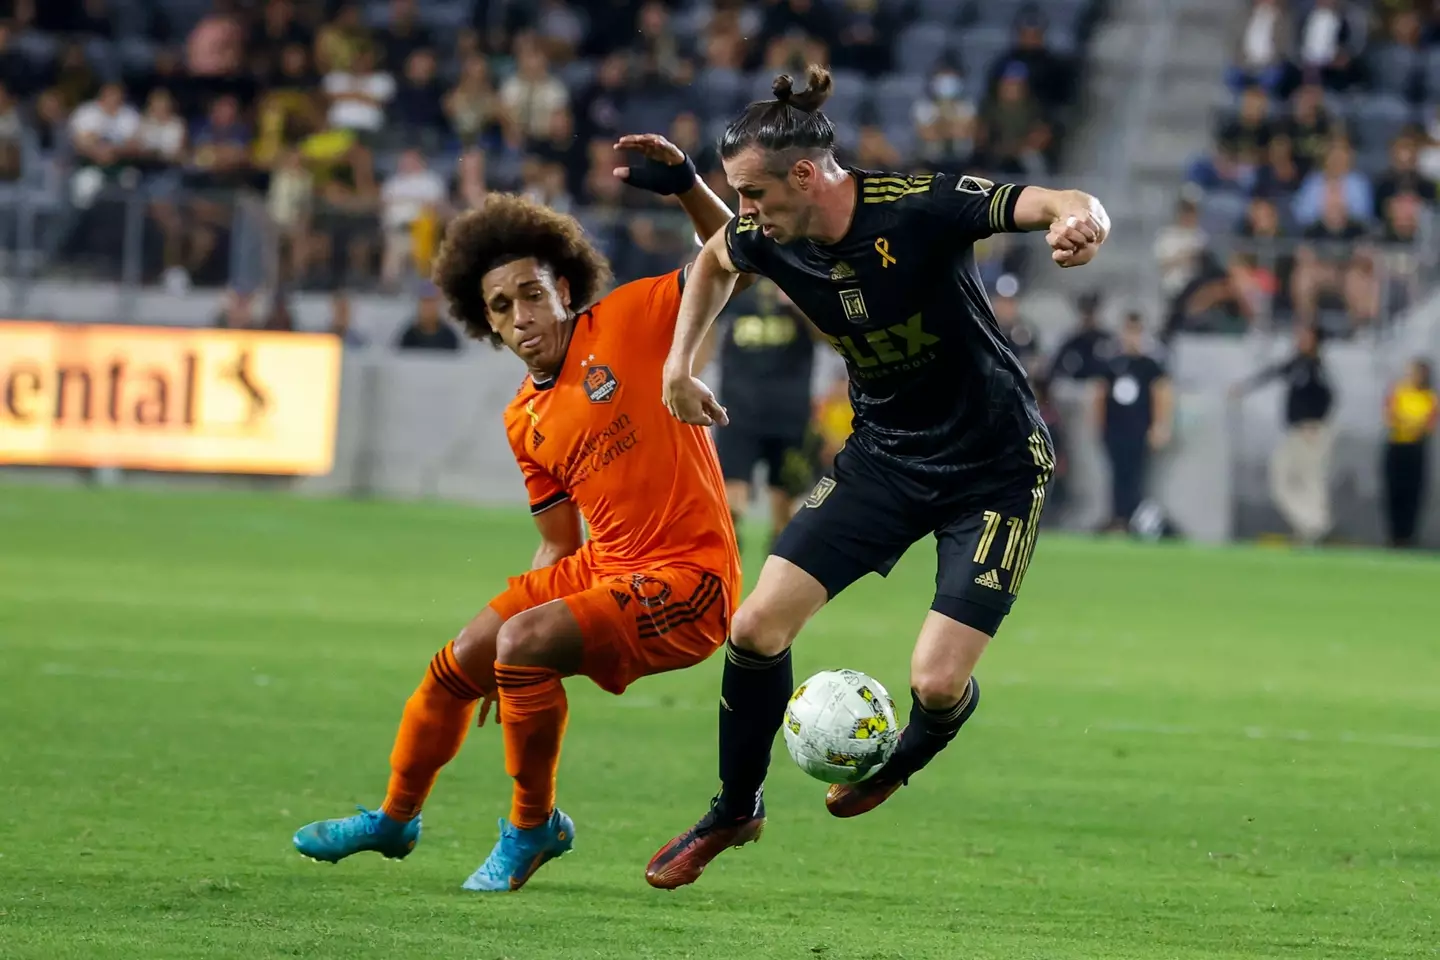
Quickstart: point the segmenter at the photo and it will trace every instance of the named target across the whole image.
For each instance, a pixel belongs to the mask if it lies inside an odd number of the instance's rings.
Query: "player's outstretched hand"
[[[703,426],[728,425],[728,415],[709,388],[700,379],[688,374],[677,374],[667,371],[665,376],[662,395],[664,404],[674,417],[686,423]]]
[[[613,174],[619,179],[635,187],[663,195],[672,195],[686,192],[696,184],[693,164],[682,150],[659,134],[623,135],[615,144],[616,151],[631,151],[641,155],[641,163],[613,168]]]
[[[1090,262],[1098,251],[1102,235],[1101,230],[1089,214],[1070,216],[1052,223],[1045,239],[1052,250],[1052,260],[1062,267],[1080,266]]]

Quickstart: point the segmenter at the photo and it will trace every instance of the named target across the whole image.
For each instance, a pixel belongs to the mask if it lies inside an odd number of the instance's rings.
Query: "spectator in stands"
[[[1209,239],[1199,222],[1199,210],[1195,200],[1188,196],[1182,196],[1176,207],[1175,221],[1158,231],[1154,244],[1153,253],[1159,267],[1161,292],[1167,300],[1175,298],[1199,273],[1201,258]]]
[[[231,0],[215,0],[213,7],[192,29],[186,42],[186,67],[190,77],[204,80],[206,88],[214,93],[226,89],[215,81],[237,77],[244,65],[246,35]]]
[[[519,136],[502,98],[491,82],[488,61],[481,55],[472,55],[463,60],[459,82],[444,96],[443,108],[451,129],[465,146],[495,146],[502,142],[518,142]]]
[[[387,110],[396,93],[396,84],[393,76],[379,68],[374,48],[367,44],[355,50],[348,69],[332,71],[324,76],[323,87],[330,104],[327,115],[327,123],[331,128],[354,131],[367,146],[374,144],[375,138],[385,125]]]
[[[310,68],[310,55],[306,46],[291,44],[281,49],[278,73],[274,76],[268,89],[261,95],[255,109],[257,133],[252,156],[257,167],[268,169],[286,146],[299,140],[303,134],[321,129],[326,112],[316,91],[319,85]]]
[[[1401,67],[1408,64],[1408,71],[1396,71],[1400,75],[1387,78],[1386,91],[1396,93],[1413,103],[1423,102],[1426,94],[1423,64],[1423,28],[1417,11],[1406,9],[1395,12],[1389,19],[1389,45],[1379,45],[1375,47],[1374,56],[1392,61]],[[1380,64],[1382,75],[1385,66]]]
[[[535,17],[535,28],[537,37],[550,60],[556,63],[565,63],[571,60],[584,37],[584,24],[580,17],[566,0],[540,0],[539,9]]]
[[[860,128],[855,147],[855,164],[862,169],[877,170],[894,170],[902,167],[903,161],[900,152],[887,138],[884,131],[879,127],[869,123]]]
[[[1041,11],[1040,3],[1020,13],[1016,20],[1014,45],[996,62],[988,79],[987,89],[992,95],[996,94],[1015,64],[1023,65],[1030,89],[1039,103],[1048,109],[1053,109],[1069,102],[1074,93],[1074,69],[1066,58],[1047,48],[1046,41],[1046,22]]]
[[[1338,298],[1346,312],[1351,328],[1372,323],[1378,315],[1378,289],[1372,255],[1358,243],[1369,234],[1368,226],[1351,215],[1343,187],[1338,183],[1330,183],[1326,189],[1320,219],[1304,230],[1306,242],[1296,253],[1292,292],[1297,321],[1311,326],[1319,321],[1321,297]]]
[[[1418,171],[1419,144],[1415,133],[1408,131],[1392,141],[1390,155],[1390,167],[1377,180],[1374,190],[1375,209],[1374,216],[1383,218],[1390,201],[1394,196],[1404,193],[1412,194],[1426,203],[1434,203],[1437,199],[1437,186],[1435,181]]]
[[[1286,128],[1291,142],[1294,155],[1303,176],[1311,173],[1320,166],[1336,132],[1336,124],[1326,108],[1324,100],[1324,90],[1318,83],[1303,83],[1295,92],[1291,101],[1291,112]]]
[[[1264,89],[1258,85],[1246,88],[1241,96],[1239,108],[1236,114],[1223,121],[1217,133],[1217,139],[1229,153],[1234,155],[1243,167],[1256,168],[1265,161],[1274,132],[1274,128],[1269,116],[1269,101]]]
[[[416,52],[433,48],[434,42],[428,30],[421,24],[416,0],[390,0],[388,22],[376,35],[375,40],[382,54],[384,68],[392,72],[399,72]]]
[[[518,125],[519,133],[526,137],[544,137],[554,111],[568,105],[568,94],[560,80],[549,73],[548,60],[533,36],[523,36],[516,39],[516,73],[505,82],[500,91],[502,103]]]
[[[1426,204],[1417,194],[1402,191],[1391,196],[1387,202],[1379,238],[1380,249],[1376,256],[1381,257],[1384,268],[1381,274],[1385,284],[1383,293],[1390,316],[1407,309],[1418,300],[1421,290],[1422,268],[1432,261],[1421,242],[1421,223]]]
[[[1229,395],[1235,399],[1268,382],[1282,379],[1286,385],[1284,406],[1285,436],[1270,458],[1270,487],[1275,502],[1300,544],[1316,545],[1329,533],[1332,523],[1329,477],[1334,436],[1330,418],[1334,396],[1329,375],[1321,355],[1319,331],[1313,326],[1298,323],[1295,328],[1295,352],[1287,359],[1266,368],[1232,387]]]
[[[1424,360],[1414,360],[1409,365],[1404,377],[1390,389],[1385,402],[1385,423],[1387,434],[1383,463],[1387,528],[1390,546],[1398,548],[1415,547],[1428,475],[1428,448],[1440,415],[1440,400],[1435,392],[1431,364]]]
[[[67,112],[77,109],[81,105],[95,97],[101,85],[98,77],[89,62],[84,49],[80,44],[71,42],[62,46],[58,64],[58,71],[50,87],[59,94]]]
[[[968,165],[975,150],[978,131],[976,106],[966,95],[965,83],[959,71],[952,65],[946,62],[931,76],[927,96],[917,101],[914,107],[913,117],[919,144],[919,158],[928,165],[946,172],[958,172]]]
[[[33,92],[37,84],[38,78],[35,71],[21,51],[16,49],[12,43],[14,33],[8,23],[0,19],[0,86],[4,86],[12,96],[19,98]]]
[[[1011,62],[1002,73],[993,99],[981,109],[981,122],[983,127],[986,164],[991,169],[1009,174],[1043,172],[1043,159],[1037,157],[1034,148],[1034,134],[1044,123],[1040,102],[1032,95],[1029,80],[1029,68],[1022,62]],[[1038,162],[1042,171],[1033,169]]]
[[[70,119],[71,142],[80,166],[72,181],[74,201],[80,206],[87,206],[106,182],[114,182],[127,163],[135,157],[136,139],[140,125],[140,115],[127,103],[124,87],[112,82],[103,86],[97,99],[81,105]]]
[[[1236,277],[1237,282],[1249,281],[1250,295],[1245,298],[1251,306],[1256,306],[1255,293],[1264,291],[1265,305],[1272,319],[1289,315],[1293,309],[1291,294],[1295,262],[1277,204],[1266,196],[1257,196],[1249,203],[1240,232],[1246,251],[1255,258],[1254,274],[1247,278]]]
[[[1353,151],[1347,141],[1336,138],[1325,152],[1324,167],[1309,174],[1302,183],[1293,203],[1293,214],[1296,221],[1302,228],[1317,222],[1323,214],[1327,196],[1334,190],[1338,190],[1344,202],[1348,218],[1364,223],[1373,217],[1375,209],[1373,189],[1367,176],[1353,167]]]
[[[396,172],[386,180],[381,189],[381,223],[384,234],[381,279],[388,287],[394,287],[402,277],[402,272],[411,265],[413,254],[412,230],[419,219],[426,214],[437,216],[443,213],[447,191],[443,178],[429,168],[425,157],[418,149],[408,149],[401,155]]]
[[[1258,196],[1282,198],[1288,201],[1299,188],[1303,180],[1302,171],[1294,156],[1291,138],[1287,135],[1280,134],[1271,138],[1264,162],[1255,172],[1252,184],[1252,195]]]
[[[1234,61],[1227,75],[1228,84],[1237,92],[1252,85],[1258,85],[1272,95],[1278,94],[1286,84],[1292,52],[1293,29],[1290,14],[1282,0],[1254,0],[1253,6],[1240,37]]]
[[[370,37],[363,25],[359,5],[348,4],[340,8],[333,20],[322,27],[315,41],[315,60],[317,71],[323,75],[331,73],[349,71],[355,56],[362,47],[370,45]]]
[[[248,59],[256,73],[261,76],[272,76],[281,65],[274,58],[286,55],[287,48],[294,46],[301,47],[308,62],[309,50],[314,41],[313,33],[297,18],[294,3],[290,0],[266,0],[260,19],[251,28],[247,41]]]
[[[1346,91],[1357,79],[1352,46],[1356,40],[1356,34],[1339,0],[1314,0],[1314,4],[1299,25],[1298,57],[1300,70],[1307,76],[1316,76],[1327,90]]]
[[[438,76],[438,64],[434,53],[428,49],[418,49],[412,53],[404,63],[404,72],[393,99],[388,107],[388,129],[395,133],[407,143],[419,143],[429,150],[437,150],[448,127],[443,104],[445,94]]]
[[[1243,168],[1230,145],[1215,141],[1211,145],[1209,153],[1194,160],[1187,172],[1186,182],[1203,191],[1222,190],[1247,191],[1253,181],[1253,171]]]
[[[277,255],[289,282],[299,283],[307,276],[312,253],[311,221],[315,198],[314,177],[305,165],[299,149],[286,148],[272,170],[267,191],[266,208],[277,243]]]
[[[690,83],[694,75],[694,69],[688,48],[671,28],[671,15],[666,5],[658,0],[649,0],[640,9],[637,24],[637,37],[633,46],[636,71],[649,82],[662,86],[683,86]]]
[[[187,133],[183,119],[177,114],[173,97],[167,89],[156,89],[150,94],[144,113],[141,117],[136,136],[136,159],[143,169],[152,173],[172,171],[176,174],[174,181],[167,179],[167,185],[178,186],[178,172],[186,157]]]
[[[410,324],[403,329],[397,341],[397,347],[402,350],[417,350],[455,352],[461,349],[462,343],[453,326],[442,317],[440,299],[437,292],[427,281],[418,300],[416,315]]]
[[[836,10],[837,45],[834,50],[833,67],[856,70],[872,77],[889,71],[892,67],[892,42],[897,29],[894,7],[879,0],[845,0]]]

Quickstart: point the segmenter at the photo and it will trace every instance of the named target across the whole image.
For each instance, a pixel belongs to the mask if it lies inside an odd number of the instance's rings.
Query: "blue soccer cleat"
[[[500,837],[487,859],[463,884],[464,889],[480,892],[505,892],[519,890],[542,865],[571,851],[574,844],[574,824],[570,817],[557,808],[544,825],[529,829],[519,829],[503,818],[499,819]]]
[[[301,828],[293,837],[294,846],[304,856],[319,861],[334,863],[359,852],[374,851],[389,859],[403,859],[413,850],[421,834],[421,815],[407,822],[394,820],[382,812],[359,807],[360,813],[348,817],[314,822]]]

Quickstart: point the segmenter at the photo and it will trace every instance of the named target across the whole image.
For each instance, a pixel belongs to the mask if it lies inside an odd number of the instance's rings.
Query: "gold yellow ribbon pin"
[[[875,239],[874,248],[880,256],[882,260],[882,269],[897,262],[895,258],[890,254],[888,240],[883,237]]]

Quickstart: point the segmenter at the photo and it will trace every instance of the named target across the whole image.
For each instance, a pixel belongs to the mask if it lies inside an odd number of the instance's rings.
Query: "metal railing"
[[[0,313],[24,316],[41,284],[94,285],[116,299],[110,309],[116,322],[134,322],[139,291],[156,288],[177,293],[196,288],[208,289],[366,292],[414,294],[417,280],[428,275],[428,265],[451,211],[423,215],[427,222],[394,229],[384,227],[379,203],[334,205],[316,197],[290,211],[277,210],[265,193],[252,189],[218,190],[143,182],[126,186],[111,184],[78,199],[73,192],[0,185]],[[557,207],[578,217],[621,281],[670,270],[692,257],[697,243],[688,220],[675,205],[573,206],[563,200]],[[1001,274],[1024,269],[1025,248],[1000,235],[976,246],[983,276],[992,284]]]

